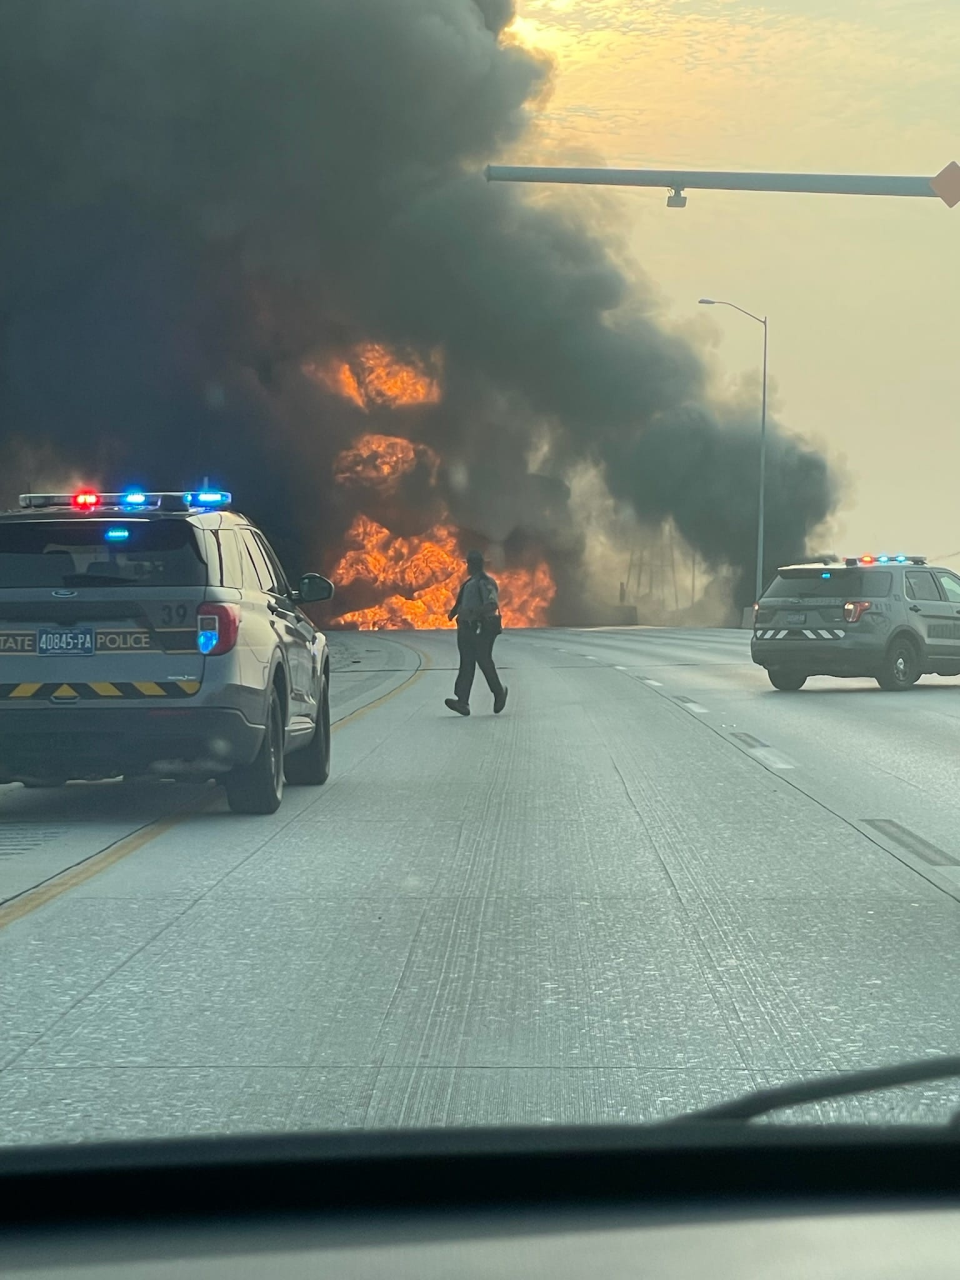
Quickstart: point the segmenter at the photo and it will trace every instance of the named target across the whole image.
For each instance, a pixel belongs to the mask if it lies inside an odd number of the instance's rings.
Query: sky
[[[666,209],[664,191],[569,190],[559,193],[611,227],[633,270],[653,282],[667,323],[692,335],[707,349],[718,380],[745,395],[759,388],[762,329],[730,309],[697,307],[699,296],[722,297],[769,319],[769,372],[773,407],[786,427],[822,447],[842,473],[842,504],[819,549],[848,554],[887,551],[960,559],[960,212],[934,200],[691,191],[686,209]],[[526,163],[932,175],[960,156],[960,2],[954,0],[627,0],[518,0],[515,38],[549,52],[555,61],[554,82],[535,129],[511,159]]]

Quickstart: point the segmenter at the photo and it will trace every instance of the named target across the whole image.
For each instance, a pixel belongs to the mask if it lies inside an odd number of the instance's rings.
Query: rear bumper
[[[144,706],[106,707],[83,705],[0,708],[0,780],[57,774],[71,777],[106,776],[144,772],[159,766],[172,772],[225,772],[234,767],[250,763],[259,751],[265,727],[251,723],[238,709],[179,706]]]
[[[751,643],[751,655],[753,662],[766,668],[786,668],[804,672],[809,675],[871,675],[877,670],[885,651],[885,638],[864,633],[853,637],[847,636],[829,639],[796,639],[788,637],[781,639],[758,639],[755,633]]]

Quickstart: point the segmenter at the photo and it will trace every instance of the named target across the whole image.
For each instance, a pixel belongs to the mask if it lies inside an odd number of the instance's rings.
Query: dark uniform
[[[446,706],[462,715],[469,715],[469,700],[477,665],[482,672],[494,699],[494,712],[500,714],[506,702],[508,690],[501,682],[493,659],[493,645],[502,628],[499,610],[499,593],[496,581],[484,572],[482,557],[472,552],[468,560],[469,578],[461,586],[456,602],[448,617],[457,621],[457,635],[460,665],[455,685],[455,698],[446,700]]]

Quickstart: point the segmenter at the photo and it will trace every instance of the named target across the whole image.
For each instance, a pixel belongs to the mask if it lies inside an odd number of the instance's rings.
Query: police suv
[[[284,784],[320,785],[330,771],[329,657],[325,639],[301,609],[304,604],[332,599],[333,583],[309,573],[292,589],[264,534],[230,508],[230,494],[220,491],[100,494],[86,489],[74,494],[28,494],[20,497],[20,511],[0,513],[0,782],[21,781],[31,786],[58,785],[68,780],[150,775],[222,780],[234,812],[264,814],[279,808]]]
[[[923,674],[960,675],[960,577],[951,570],[928,566],[924,557],[901,555],[868,555],[863,557],[782,567],[756,607],[751,650],[753,661],[766,668],[771,682],[778,690],[799,690],[809,676],[874,677],[883,689],[894,691],[910,689]]]

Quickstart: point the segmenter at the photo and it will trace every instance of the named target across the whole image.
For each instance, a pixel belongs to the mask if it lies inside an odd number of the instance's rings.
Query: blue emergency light
[[[216,490],[202,490],[184,493],[183,497],[184,503],[189,507],[218,507],[230,505],[233,496],[226,491]]]
[[[130,535],[129,529],[124,527],[109,527],[105,533],[105,540],[109,542],[122,542],[127,540]]]

